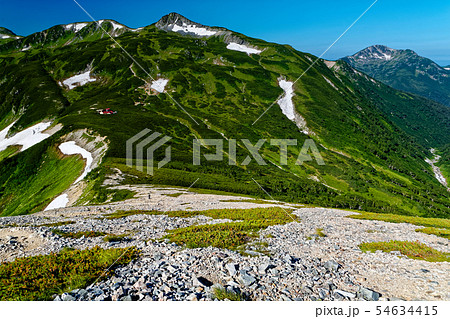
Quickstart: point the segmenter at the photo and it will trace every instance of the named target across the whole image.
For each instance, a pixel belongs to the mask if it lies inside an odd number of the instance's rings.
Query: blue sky
[[[81,5],[97,19],[114,19],[131,27],[141,27],[155,22],[162,16],[170,12],[177,12],[194,21],[208,25],[222,26],[249,36],[275,42],[289,44],[299,50],[319,55],[375,0],[293,1],[274,0],[245,1],[227,0],[223,1],[163,0],[104,1],[90,0],[78,0]],[[330,59],[336,59],[356,52],[372,44],[383,44],[393,48],[402,49],[409,48],[443,65],[450,65],[450,1],[446,0],[425,1],[421,0],[379,0],[373,7],[324,57]],[[54,25],[89,20],[85,13],[71,0],[24,0],[18,1],[0,0],[0,26],[4,26],[21,35],[27,35],[50,27]]]

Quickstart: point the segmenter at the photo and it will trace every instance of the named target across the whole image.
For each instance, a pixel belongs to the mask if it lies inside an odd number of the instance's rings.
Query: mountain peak
[[[373,45],[362,50],[350,57],[357,59],[368,60],[381,60],[388,61],[392,59],[394,55],[399,51],[388,47],[384,45]]]
[[[450,78],[448,74],[449,70],[438,65],[430,59],[421,56],[412,50],[408,49],[393,49],[383,45],[375,45],[364,49],[354,54],[343,59],[356,69],[365,73],[379,81],[391,86],[396,89],[416,94],[443,104],[450,106]]]
[[[220,30],[216,28],[212,28],[192,21],[181,15],[175,12],[173,12],[164,16],[157,22],[155,26],[159,29],[166,31],[170,31],[179,33],[184,35],[188,35],[196,37],[207,37],[212,36],[217,34]]]
[[[192,21],[180,14],[175,12],[172,12],[164,16],[156,23],[157,27],[159,27],[171,25],[176,24],[181,25],[184,24],[182,23],[191,25],[204,26],[200,24]]]

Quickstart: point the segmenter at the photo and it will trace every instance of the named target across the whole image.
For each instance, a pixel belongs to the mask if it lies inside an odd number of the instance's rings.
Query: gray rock
[[[128,296],[125,296],[121,298],[120,297],[120,301],[132,301],[132,297],[130,295],[126,295]]]
[[[77,299],[71,295],[67,293],[63,293],[65,294],[62,294],[61,299],[63,301],[74,301]]]
[[[379,300],[380,294],[379,293],[367,288],[363,287],[361,287],[357,295],[357,296],[369,301],[377,301]]]
[[[266,274],[267,270],[270,270],[268,269],[275,267],[268,262],[265,262],[261,264],[258,267],[258,273],[262,274]]]
[[[356,294],[349,292],[338,289],[337,289],[333,291],[335,292],[333,293],[336,293],[344,297],[346,297],[352,299],[356,297]]]
[[[327,261],[324,265],[325,268],[330,271],[337,271],[341,266],[337,262],[333,260],[328,260],[330,261]]]
[[[232,277],[236,275],[237,271],[237,269],[236,264],[232,263],[227,263],[225,266],[225,268]]]
[[[214,284],[212,282],[207,279],[203,277],[194,277],[193,284],[196,286],[210,287]]]
[[[245,272],[241,272],[238,279],[244,286],[250,286],[257,281],[256,280],[254,277],[253,277],[249,275]]]
[[[86,296],[88,293],[85,289],[79,289],[77,295],[78,295],[82,297]]]

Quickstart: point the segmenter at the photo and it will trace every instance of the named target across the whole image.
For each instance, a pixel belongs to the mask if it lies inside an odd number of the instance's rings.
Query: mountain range
[[[0,150],[0,215],[18,215],[41,211],[62,195],[73,205],[93,204],[124,199],[133,195],[104,185],[107,176],[120,174],[120,183],[191,186],[216,192],[227,192],[267,198],[261,187],[273,198],[297,203],[389,213],[423,216],[448,217],[450,204],[447,188],[438,181],[427,159],[432,157],[431,147],[441,152],[443,161],[448,161],[446,150],[450,144],[450,108],[428,99],[393,88],[352,67],[350,60],[330,61],[320,60],[299,79],[317,58],[286,45],[271,43],[218,27],[211,27],[196,23],[176,13],[171,13],[148,27],[132,29],[112,20],[61,25],[23,37],[16,36],[11,30],[1,29],[0,52],[0,143],[32,131],[34,136],[45,134],[42,140],[26,149],[18,143]],[[172,161],[151,175],[126,165],[126,141],[146,128],[171,137]],[[260,139],[296,139],[300,145],[309,138],[315,142],[326,165],[320,165],[314,161],[304,161],[303,165],[295,165],[300,153],[300,147],[288,146],[287,165],[279,166],[279,148],[266,143],[259,151],[267,166],[245,161],[249,153],[243,139],[255,144]],[[224,150],[230,149],[231,140],[237,140],[237,165],[229,165],[230,155],[224,151],[224,160],[193,165],[193,140],[224,139]],[[61,145],[73,141],[91,151],[94,165],[83,181],[73,186],[87,164],[86,157],[62,152]],[[155,159],[162,160],[166,155],[162,148],[155,153]],[[117,114],[101,115],[97,110],[113,109]],[[35,126],[50,123],[37,135]],[[207,152],[214,153],[213,147],[205,146]]]
[[[440,66],[431,60],[420,56],[415,52],[411,50],[400,50],[392,49],[382,45],[374,45],[358,52],[354,55],[345,57],[342,60],[347,62],[355,68],[367,74],[375,79],[396,89],[415,94],[431,99],[445,105],[450,106],[450,68]]]

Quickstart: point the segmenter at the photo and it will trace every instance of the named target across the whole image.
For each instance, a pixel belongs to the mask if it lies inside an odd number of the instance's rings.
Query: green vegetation
[[[416,228],[416,232],[421,232],[426,234],[430,234],[434,235],[448,239],[450,239],[450,229],[445,229],[433,227],[425,227],[427,228],[417,229]]]
[[[344,58],[344,60],[350,63],[357,69],[390,86],[399,90],[423,96],[423,97],[432,99],[447,106],[450,106],[450,80],[447,75],[447,71],[436,66],[435,62],[427,58],[420,56],[412,50],[397,50],[393,53],[389,51],[385,52],[394,55],[390,61],[375,59],[365,56],[367,48],[351,56]],[[383,46],[377,46],[381,51],[389,49]],[[434,117],[430,116],[429,120],[432,121]],[[418,72],[419,67],[421,71]]]
[[[272,201],[272,202],[264,200],[252,199],[241,199],[237,200],[221,200],[221,202],[244,202],[258,204],[275,204],[277,203]]]
[[[138,210],[126,211],[120,211],[104,216],[109,219],[121,218],[137,214],[156,215],[166,215],[170,217],[186,218],[201,215],[207,216],[216,219],[231,219],[233,222],[215,224],[211,225],[197,225],[179,229],[169,230],[165,238],[180,245],[184,245],[189,248],[206,247],[211,246],[239,250],[240,247],[250,242],[256,236],[258,231],[272,225],[283,224],[298,220],[297,216],[292,214],[292,210],[288,210],[278,207],[272,207],[268,208],[238,209],[218,209],[202,211],[170,211],[166,212],[154,211],[142,211]]]
[[[106,233],[94,231],[90,231],[72,232],[68,232],[62,231],[58,229],[52,229],[52,231],[53,233],[62,237],[69,238],[73,238],[78,239],[82,237],[88,238],[89,237],[97,237],[104,236],[107,234]]]
[[[178,197],[184,194],[185,193],[173,193],[171,194],[164,194],[164,196],[174,197]]]
[[[326,237],[328,236],[324,233],[322,228],[317,228],[315,232],[315,234],[319,237]]]
[[[74,221],[64,221],[62,222],[51,223],[41,224],[36,227],[54,227],[63,226],[77,223]]]
[[[360,212],[362,213],[347,216],[348,218],[370,220],[376,220],[394,223],[408,223],[413,224],[418,226],[433,227],[450,229],[450,219],[432,218],[428,218],[408,216],[404,216],[389,214],[378,214],[366,212]]]
[[[160,212],[155,211],[137,211],[139,210],[126,211],[118,210],[116,212],[104,215],[105,218],[110,220],[115,219],[124,218],[129,216],[138,215],[154,215]]]
[[[213,292],[215,298],[222,301],[222,300],[237,301],[245,301],[246,299],[244,295],[240,293],[228,291],[225,288],[221,287],[214,287]]]
[[[48,144],[44,142],[24,152],[2,161],[0,165],[0,216],[7,216],[33,213],[44,209],[51,201],[55,197],[68,188],[82,172],[84,165],[84,161],[78,156],[69,156],[61,158],[59,154],[52,148],[47,148]]]
[[[359,213],[361,214],[347,216],[348,218],[370,220],[376,220],[394,223],[408,223],[419,226],[425,226],[426,228],[421,229],[417,229],[416,232],[422,232],[428,234],[432,234],[441,237],[445,238],[449,238],[450,230],[450,219],[433,218],[429,218],[408,216],[395,215],[391,214],[378,214],[366,212]]]
[[[112,172],[109,166],[96,167],[98,168],[93,170],[86,176],[87,186],[78,202],[79,204],[87,202],[91,204],[101,204],[107,201],[111,202],[115,202],[122,201],[133,198],[136,193],[132,191],[125,189],[111,189],[106,186],[103,186],[103,182],[106,177],[106,174]]]
[[[206,247],[211,246],[236,250],[248,243],[257,236],[258,231],[272,225],[285,224],[298,219],[295,215],[291,214],[292,210],[287,211],[278,207],[272,208],[236,209],[213,210],[194,212],[169,212],[169,216],[174,217],[188,217],[198,215],[203,215],[211,217],[215,219],[232,219],[234,222],[205,225],[190,226],[185,228],[170,230],[165,237],[179,245],[184,245],[189,248]]]
[[[128,240],[127,236],[130,236],[127,234],[115,235],[111,234],[104,237],[103,240],[106,242],[119,242]]]
[[[53,253],[49,255],[21,258],[9,263],[4,263],[0,265],[0,300],[52,300],[52,295],[85,287],[92,283],[115,261],[120,257],[120,259],[116,262],[116,266],[126,264],[138,256],[138,252],[136,248],[126,249],[114,249],[106,250],[97,247],[87,250],[64,250],[57,254]],[[112,272],[111,268],[104,276],[109,276]]]
[[[107,137],[109,148],[100,168],[90,174],[86,191],[78,203],[101,203],[132,198],[131,192],[112,190],[102,186],[106,170],[117,168],[127,175],[123,183],[163,185],[188,187],[198,179],[195,186],[209,192],[225,192],[264,199],[270,199],[251,179],[255,179],[276,200],[328,207],[417,216],[448,218],[450,210],[450,200],[446,189],[436,181],[428,165],[422,160],[430,155],[428,149],[433,146],[439,149],[450,142],[450,134],[447,123],[449,110],[431,102],[364,79],[342,61],[331,71],[321,60],[296,83],[294,101],[297,111],[304,117],[326,165],[322,166],[313,161],[305,161],[301,166],[296,164],[301,146],[308,137],[275,106],[256,123],[252,124],[282,92],[277,78],[295,79],[307,69],[313,56],[297,51],[290,47],[239,36],[264,50],[260,55],[249,55],[227,49],[225,43],[218,37],[198,39],[160,31],[154,25],[137,32],[125,32],[115,38],[152,76],[168,78],[167,89],[199,124],[195,124],[166,94],[146,94],[144,87],[148,75],[135,65],[109,37],[105,37],[93,26],[88,26],[76,35],[58,25],[48,30],[0,45],[0,122],[3,128],[14,114],[22,114],[11,130],[18,131],[44,119],[52,118],[65,127],[55,137],[26,151],[2,160],[0,166],[0,210],[2,215],[16,215],[36,212],[44,207],[79,175],[83,162],[77,157],[66,158],[58,163],[42,157],[56,144],[60,135],[78,129],[85,129]],[[131,137],[146,128],[171,137],[172,161],[151,176],[126,165],[125,143]],[[225,152],[223,162],[204,162],[200,166],[192,165],[192,140],[221,138],[225,135],[224,148],[229,149],[229,139],[237,139],[236,155],[237,165],[228,165],[229,155]],[[246,165],[241,165],[249,153],[240,140],[247,139],[253,143],[261,139],[296,139],[299,145],[287,147],[287,164],[281,169],[271,163],[279,163],[279,147],[266,143],[259,152],[268,165],[260,166],[253,161]],[[87,69],[99,80],[71,90],[58,86],[60,81]],[[119,112],[113,116],[100,116],[93,108],[109,107]],[[165,157],[164,147],[154,153],[155,163]],[[64,169],[64,160],[80,161]],[[19,48],[31,44],[34,48],[22,53]],[[202,147],[202,154],[215,151],[210,147]],[[37,172],[47,168],[45,179]],[[326,79],[335,85],[335,90]]]
[[[361,250],[367,252],[367,251],[374,252],[380,250],[385,252],[398,251],[404,255],[410,258],[423,260],[431,262],[450,262],[450,254],[439,251],[429,247],[419,242],[395,241],[390,241],[388,242],[384,242],[362,243],[359,247]]]

